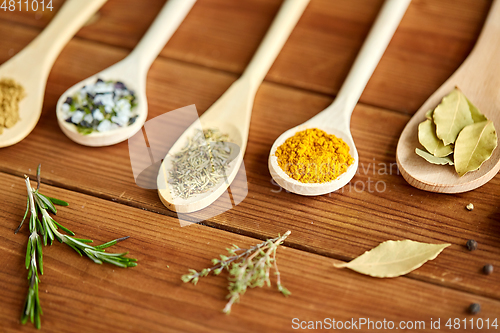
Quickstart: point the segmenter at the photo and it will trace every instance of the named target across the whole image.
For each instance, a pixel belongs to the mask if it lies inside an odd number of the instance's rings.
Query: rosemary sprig
[[[182,276],[181,278],[184,283],[191,282],[196,285],[200,277],[206,276],[211,272],[215,275],[220,274],[223,270],[227,270],[230,274],[229,281],[229,293],[227,297],[229,300],[223,310],[224,313],[229,314],[231,310],[232,305],[240,300],[241,296],[246,292],[247,288],[261,287],[265,285],[270,286],[270,270],[273,266],[275,270],[277,288],[284,296],[288,296],[292,293],[286,289],[282,284],[276,260],[276,251],[279,245],[290,235],[291,231],[287,231],[284,235],[271,239],[247,249],[242,249],[236,245],[227,249],[230,256],[220,255],[220,259],[212,259],[213,267],[203,269],[199,272],[191,268],[188,274]]]
[[[37,170],[37,181],[38,185],[36,189],[31,188],[30,179],[25,174],[25,180],[28,194],[27,201],[27,207],[23,219],[14,233],[18,233],[29,213],[29,222],[30,236],[28,240],[27,251],[25,261],[26,267],[28,271],[29,288],[20,322],[24,325],[29,319],[39,329],[41,326],[40,316],[42,313],[39,297],[38,289],[39,277],[38,272],[43,276],[42,238],[44,246],[48,244],[52,245],[54,238],[69,246],[81,256],[84,254],[96,263],[101,264],[105,262],[121,267],[132,267],[137,265],[136,259],[125,257],[129,252],[121,253],[106,253],[105,249],[116,244],[118,242],[127,239],[128,237],[119,238],[101,245],[95,246],[88,245],[92,240],[73,237],[74,233],[57,222],[49,215],[48,210],[56,215],[57,211],[55,205],[68,206],[68,203],[64,201],[45,196],[39,192],[40,184],[40,164]],[[59,228],[67,234],[59,232]]]
[[[41,239],[37,231],[37,222],[39,222],[37,218],[36,209],[33,203],[33,195],[30,190],[29,181],[27,181],[28,186],[28,205],[23,219],[20,225],[15,232],[18,232],[28,214],[28,208],[31,212],[29,223],[30,236],[28,240],[25,264],[28,271],[29,288],[21,318],[21,323],[24,324],[28,321],[28,318],[35,324],[36,328],[40,329],[41,325],[40,315],[43,313],[41,307],[39,299],[38,286],[39,280],[38,271],[43,275],[43,261]]]

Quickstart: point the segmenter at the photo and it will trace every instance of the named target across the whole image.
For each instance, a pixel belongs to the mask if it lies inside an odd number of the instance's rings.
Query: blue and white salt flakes
[[[97,131],[101,132],[105,132],[113,129],[118,127],[117,125],[112,123],[108,120],[106,119],[102,121],[101,121],[97,127]]]
[[[92,115],[93,114],[87,114],[83,117],[83,121],[87,122],[88,123],[92,123],[94,119]]]
[[[98,109],[96,109],[94,110],[92,115],[93,115],[94,120],[100,121],[104,120],[104,117],[103,113]]]
[[[78,110],[74,112],[70,119],[71,119],[71,122],[75,124],[79,124],[82,120],[85,114],[84,112]]]
[[[104,132],[133,124],[137,116],[135,111],[136,107],[136,102],[135,93],[127,88],[123,82],[105,81],[99,79],[93,84],[82,87],[73,96],[68,98],[62,106],[62,111],[66,121],[74,124],[80,133],[85,134],[93,133],[93,131]]]

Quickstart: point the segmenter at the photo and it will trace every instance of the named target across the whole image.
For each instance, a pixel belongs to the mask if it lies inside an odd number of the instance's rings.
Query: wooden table
[[[291,332],[297,321],[321,321],[327,318],[344,321],[366,318],[375,321],[424,321],[426,326],[418,331],[431,331],[430,321],[440,319],[441,331],[489,331],[459,328],[450,330],[445,325],[449,318],[492,320],[500,315],[500,176],[473,192],[449,195],[424,192],[408,186],[395,167],[396,144],[403,127],[426,98],[450,76],[471,51],[491,5],[491,0],[414,0],[354,111],[351,127],[360,158],[359,172],[343,191],[316,197],[304,197],[284,192],[272,182],[267,166],[269,149],[276,138],[287,129],[307,120],[332,102],[382,4],[382,0],[312,0],[258,92],[254,106],[248,148],[244,160],[248,182],[248,195],[238,206],[199,224],[181,227],[176,216],[162,205],[155,191],[135,186],[126,142],[111,147],[93,148],[80,146],[67,139],[57,125],[54,111],[57,99],[68,87],[122,59],[137,43],[165,1],[108,0],[95,19],[72,39],[56,62],[48,81],[42,116],[35,130],[23,141],[0,152],[0,332],[33,331],[33,325],[22,326],[18,321],[28,286],[24,261],[28,230],[13,234],[24,213],[26,194],[23,174],[34,176],[37,164],[42,163],[42,193],[67,200],[71,206],[61,209],[56,218],[79,235],[100,242],[127,235],[131,238],[117,245],[115,251],[126,250],[140,262],[136,268],[121,269],[107,265],[96,265],[59,243],[44,248],[45,270],[41,283],[42,329],[47,332]],[[280,7],[281,0],[199,0],[152,67],[148,77],[149,119],[193,103],[202,114],[242,72]],[[277,252],[283,283],[293,294],[286,299],[274,287],[249,290],[228,317],[222,313],[228,286],[225,276],[203,278],[196,286],[182,283],[180,277],[190,268],[201,270],[233,243],[246,247],[289,230],[293,233]],[[436,259],[406,276],[392,279],[378,279],[331,267],[335,261],[348,261],[386,240],[410,239],[424,242],[453,244]],[[18,52],[44,28],[64,1],[53,0],[54,12],[0,12],[0,64]],[[482,311],[474,317],[466,312],[472,302],[481,303]],[[469,253],[464,245],[469,238],[479,242],[478,250]],[[497,271],[488,276],[480,272],[484,264],[493,263]],[[470,212],[464,208],[471,201],[476,208]]]

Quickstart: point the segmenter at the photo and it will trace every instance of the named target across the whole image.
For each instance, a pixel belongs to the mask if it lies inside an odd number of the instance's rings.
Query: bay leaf
[[[434,110],[432,109],[428,111],[427,111],[425,115],[426,119],[433,120],[433,114]]]
[[[467,100],[471,114],[471,116],[475,124],[476,123],[486,121],[488,120],[479,110],[478,108],[467,99]]]
[[[426,149],[429,153],[437,157],[444,157],[450,155],[453,151],[452,145],[445,146],[442,140],[439,139],[436,134],[436,127],[432,120],[428,119],[418,125],[418,137],[419,141]]]
[[[444,145],[448,145],[455,142],[460,131],[466,126],[474,123],[468,103],[466,98],[461,91],[456,88],[453,91],[443,98],[442,102],[438,105],[434,111],[433,116],[434,123],[436,124],[436,131],[437,137],[443,141]]]
[[[335,264],[335,268],[348,268],[363,274],[381,278],[402,276],[418,268],[428,261],[434,259],[447,247],[452,244],[432,244],[424,243],[408,240],[400,241],[387,241],[380,244],[378,246],[347,263]]]
[[[487,160],[491,157],[493,151],[497,145],[497,134],[494,125],[492,121],[484,121],[466,126],[460,133],[456,141],[454,157],[455,163],[455,168],[460,177],[468,172],[476,170]]]
[[[430,163],[440,165],[444,165],[448,164],[450,165],[454,165],[454,163],[452,159],[448,156],[444,157],[437,157],[431,154],[426,151],[416,148],[415,150],[416,154],[428,161]]]

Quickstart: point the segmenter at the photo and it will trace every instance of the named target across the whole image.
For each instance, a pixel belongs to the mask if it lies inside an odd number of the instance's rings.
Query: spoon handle
[[[147,72],[153,62],[162,50],[167,42],[175,32],[196,2],[196,0],[168,0],[148,30],[139,43],[128,57],[128,58],[136,61],[140,68],[145,72]]]
[[[500,36],[500,0],[495,0],[492,4],[485,23],[482,29],[482,31],[474,48],[472,52],[475,53],[484,53],[491,54],[495,57],[494,62],[498,59],[497,55],[492,53],[498,53],[500,50],[500,39],[497,37]]]
[[[67,0],[49,24],[37,38],[24,49],[24,53],[33,52],[37,55],[38,60],[42,65],[39,67],[46,69],[47,74],[63,48],[77,32],[88,20],[107,0],[88,0],[84,1],[78,0]]]
[[[291,33],[297,23],[310,0],[285,0],[281,8],[251,61],[242,75],[242,79],[246,79],[252,83],[252,87],[256,90],[263,80]]]
[[[350,118],[353,111],[365,87],[373,73],[386,49],[409,5],[411,0],[386,0],[355,61],[334,102],[331,106],[313,118],[315,122],[318,121],[322,123],[331,121],[342,122],[349,128]],[[343,114],[338,114],[340,110]]]

